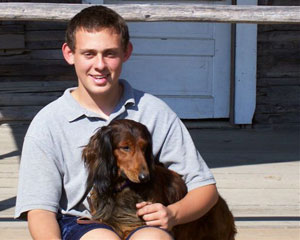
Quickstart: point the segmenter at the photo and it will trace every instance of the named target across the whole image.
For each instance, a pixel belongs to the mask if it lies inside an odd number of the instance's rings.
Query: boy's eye
[[[109,57],[114,57],[118,54],[114,51],[108,51],[107,53],[106,51],[106,56]]]
[[[85,53],[84,55],[87,56],[91,56],[93,54],[89,53]]]
[[[92,57],[94,54],[91,52],[84,52],[83,55],[88,58]]]

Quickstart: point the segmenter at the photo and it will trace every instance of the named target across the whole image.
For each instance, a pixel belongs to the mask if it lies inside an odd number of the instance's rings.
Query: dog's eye
[[[130,151],[130,147],[128,146],[121,146],[120,148],[125,151],[128,152]]]

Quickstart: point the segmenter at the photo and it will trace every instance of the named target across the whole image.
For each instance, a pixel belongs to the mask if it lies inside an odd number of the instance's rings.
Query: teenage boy
[[[153,96],[132,88],[129,83],[124,80],[119,80],[123,63],[129,59],[133,48],[129,40],[128,28],[124,20],[116,13],[110,9],[103,6],[92,6],[81,11],[70,21],[66,33],[66,43],[63,44],[62,51],[65,59],[70,65],[74,65],[78,79],[78,87],[69,89],[58,99],[48,105],[39,112],[30,125],[24,141],[20,170],[20,176],[15,217],[27,219],[31,235],[35,239],[100,239],[119,240],[118,236],[110,227],[103,224],[78,224],[76,220],[80,217],[90,217],[87,201],[81,202],[85,193],[87,174],[81,155],[82,148],[99,127],[109,124],[113,119],[120,118],[132,119],[146,125],[153,137],[153,152],[164,165],[182,175],[187,185],[189,191],[185,198],[168,206],[157,203],[137,203],[137,214],[144,219],[148,227],[138,229],[131,235],[130,240],[162,239],[171,240],[172,238],[168,231],[178,224],[182,224],[196,219],[202,216],[216,203],[218,196],[213,176],[197,151],[188,132],[178,117],[165,103]]]

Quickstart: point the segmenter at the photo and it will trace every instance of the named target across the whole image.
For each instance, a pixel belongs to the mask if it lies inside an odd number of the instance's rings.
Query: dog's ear
[[[88,144],[83,151],[83,158],[88,171],[87,189],[91,189],[94,185],[94,188],[100,196],[103,194],[111,194],[113,182],[117,175],[117,167],[115,158],[113,154],[112,137],[112,129],[110,126],[106,126],[98,130],[95,135],[92,136]]]

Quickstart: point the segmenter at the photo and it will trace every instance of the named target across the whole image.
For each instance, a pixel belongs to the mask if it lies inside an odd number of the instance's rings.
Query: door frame
[[[232,27],[231,66],[230,100],[230,106],[229,119],[232,124],[252,124],[252,120],[254,115],[256,104],[256,79],[257,57],[257,24],[234,24],[233,22]],[[232,5],[257,5],[258,0],[232,0]],[[104,0],[82,0],[82,3],[92,3],[103,4]]]
[[[252,120],[254,115],[256,104],[256,80],[257,58],[257,24],[232,24],[234,34],[232,34],[234,43],[232,45],[232,63],[231,86],[230,120],[231,124],[252,124]],[[233,0],[231,4],[242,5],[257,5],[257,0]]]

